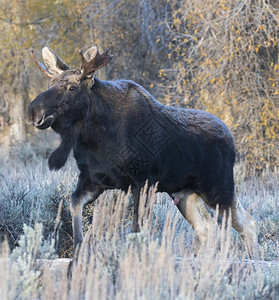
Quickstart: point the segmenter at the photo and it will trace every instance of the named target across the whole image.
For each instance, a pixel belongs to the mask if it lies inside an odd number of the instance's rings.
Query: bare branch
[[[7,23],[11,25],[21,26],[38,25],[48,20],[52,19],[52,16],[45,18],[36,20],[32,22],[24,22],[20,23],[14,22],[10,19],[8,20],[0,17],[0,21]]]

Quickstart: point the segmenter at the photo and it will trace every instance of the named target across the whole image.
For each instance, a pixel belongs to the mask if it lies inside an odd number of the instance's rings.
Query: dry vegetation
[[[174,2],[172,12],[174,22],[172,24],[172,39],[170,55],[174,57],[174,70],[161,71],[170,82],[169,92],[165,97],[168,102],[169,94],[173,95],[171,103],[177,102],[184,105],[207,110],[216,114],[230,127],[234,135],[239,153],[239,158],[244,158],[247,165],[251,168],[248,172],[261,169],[268,164],[271,169],[278,164],[279,147],[278,140],[278,108],[278,97],[279,93],[278,84],[278,39],[279,35],[278,22],[278,7],[275,1],[245,1],[241,0],[231,1],[207,1],[199,0],[197,1],[184,1],[181,6],[179,1]]]
[[[244,260],[247,256],[242,243],[234,231],[219,224],[215,216],[215,225],[209,230],[208,246],[204,250],[197,247],[193,230],[178,212],[171,199],[167,195],[150,193],[148,208],[140,208],[142,223],[140,234],[131,234],[132,216],[132,197],[116,191],[105,192],[93,205],[87,207],[85,211],[85,224],[86,238],[79,255],[73,266],[72,276],[69,280],[65,271],[59,271],[48,264],[41,264],[38,268],[37,259],[56,258],[58,253],[60,257],[71,257],[72,253],[71,226],[68,205],[69,196],[76,180],[76,170],[74,164],[70,164],[60,172],[49,172],[46,161],[39,162],[38,153],[31,156],[36,157],[35,161],[29,160],[23,166],[23,160],[12,158],[8,161],[1,157],[1,177],[6,179],[0,183],[0,226],[7,239],[2,243],[1,252],[0,299],[92,299],[93,294],[96,299],[240,299],[278,299],[279,287],[279,240],[278,227],[279,223],[278,204],[279,199],[278,186],[278,173],[265,173],[262,178],[252,177],[244,181],[236,167],[237,194],[240,200],[259,222],[260,228],[259,242],[264,263],[247,264]],[[30,157],[31,148],[27,148],[29,155],[20,155],[24,157]],[[59,206],[62,202],[60,215],[57,219]],[[23,232],[24,223],[28,224]],[[9,256],[10,262],[6,260]]]
[[[279,11],[278,0],[224,0],[220,1],[188,0],[159,1],[89,0],[74,1],[64,0],[2,0],[0,15],[0,147],[0,234],[1,250],[0,299],[93,299],[160,299],[279,299],[279,191],[278,187],[279,111],[278,53],[279,33],[278,27]],[[59,172],[50,172],[47,167],[46,158],[55,147],[56,137],[48,132],[37,136],[24,122],[28,103],[39,93],[47,88],[47,80],[39,76],[29,57],[28,50],[32,45],[37,51],[46,45],[51,47],[73,67],[79,65],[78,49],[91,47],[92,42],[102,49],[108,47],[115,56],[113,63],[97,76],[103,79],[125,78],[134,80],[145,87],[163,103],[203,109],[214,113],[226,122],[235,137],[238,153],[238,163],[235,169],[237,194],[244,207],[249,210],[260,224],[259,242],[263,260],[271,263],[248,265],[243,262],[247,252],[235,232],[219,224],[212,228],[207,249],[197,250],[194,234],[189,224],[180,216],[172,202],[165,194],[149,195],[152,212],[142,209],[142,230],[140,234],[131,234],[132,198],[113,190],[103,194],[94,206],[86,206],[84,213],[84,231],[87,231],[85,242],[73,267],[71,280],[64,274],[55,272],[48,264],[38,267],[35,261],[39,258],[72,257],[72,232],[68,201],[77,179],[76,165],[71,161]]]

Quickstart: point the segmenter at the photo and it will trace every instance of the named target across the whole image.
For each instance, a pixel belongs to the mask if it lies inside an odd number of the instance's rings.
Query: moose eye
[[[74,91],[76,88],[76,86],[70,86],[69,90],[70,89],[72,91]]]

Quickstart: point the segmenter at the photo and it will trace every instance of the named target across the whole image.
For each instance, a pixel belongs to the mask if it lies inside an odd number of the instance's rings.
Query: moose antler
[[[81,73],[78,77],[78,80],[80,80],[86,76],[92,73],[108,64],[112,59],[113,55],[108,54],[109,50],[110,49],[106,49],[104,53],[100,54],[96,47],[94,47],[90,49],[85,53],[85,56],[89,56],[91,55],[87,53],[92,49],[92,51],[94,51],[93,55],[88,60],[84,57],[83,52],[79,49],[79,53],[81,60]]]
[[[53,76],[52,74],[48,72],[44,65],[41,63],[36,59],[34,50],[31,47],[30,52],[30,53],[35,63],[41,72],[50,78],[54,77]]]

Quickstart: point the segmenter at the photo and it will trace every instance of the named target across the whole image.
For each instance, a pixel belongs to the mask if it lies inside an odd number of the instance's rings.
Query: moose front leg
[[[136,188],[132,190],[133,197],[134,203],[134,212],[132,228],[132,232],[137,233],[135,232],[140,232],[140,228],[138,222],[139,224],[139,207],[140,193],[140,189]]]
[[[83,207],[82,203],[83,197],[82,193],[79,193],[79,191],[75,191],[72,195],[71,197],[70,204],[70,210],[72,218],[73,237],[74,243],[74,251],[82,242],[83,238],[82,219],[82,211]]]
[[[76,250],[78,246],[80,246],[83,240],[82,216],[83,207],[85,204],[94,202],[103,191],[102,189],[97,189],[93,192],[86,192],[82,193],[78,190],[77,190],[73,193],[71,197],[70,208],[72,219],[73,236],[74,244],[74,250]]]
[[[73,237],[74,243],[74,250],[76,250],[78,246],[82,243],[83,239],[82,216],[83,206],[87,203],[94,202],[103,191],[103,190],[99,188],[95,188],[93,192],[94,186],[89,178],[86,179],[80,174],[78,184],[76,189],[72,195],[70,201],[70,210],[72,218]]]
[[[152,186],[155,193],[157,189],[157,186],[155,182],[155,180],[149,180],[149,181],[144,184],[146,185],[140,185],[132,189],[132,193],[134,202],[134,214],[132,228],[132,232],[137,233],[135,232],[140,232],[141,229],[144,223],[149,217],[151,212],[150,209],[150,193],[152,190]]]

